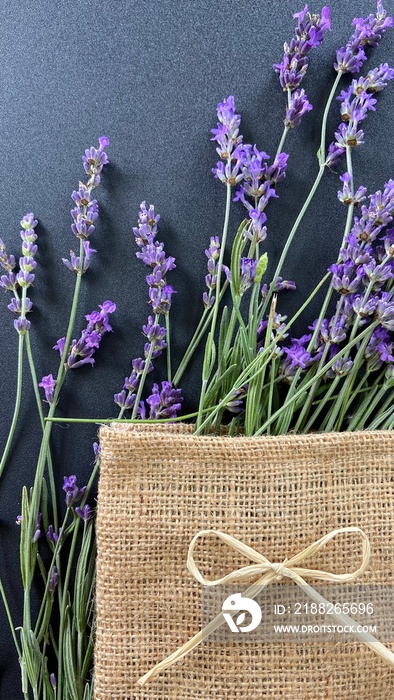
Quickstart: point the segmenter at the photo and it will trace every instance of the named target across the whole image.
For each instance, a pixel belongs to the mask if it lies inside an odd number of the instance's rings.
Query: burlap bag
[[[143,688],[135,684],[139,677],[198,632],[201,624],[201,587],[185,569],[189,542],[198,531],[209,528],[225,531],[260,551],[272,561],[282,561],[335,528],[356,525],[364,530],[371,541],[372,559],[362,582],[392,586],[394,555],[394,432],[369,432],[252,438],[194,437],[187,426],[177,425],[162,427],[102,427],[100,434],[102,457],[98,500],[97,623],[95,658],[95,699],[100,700],[246,699],[343,700],[391,700],[394,696],[394,667],[390,667],[360,642],[310,643],[279,642],[250,644],[206,642]],[[341,572],[356,568],[357,548],[351,537],[320,552],[308,566]],[[216,545],[202,549],[199,567],[211,577],[247,563]]]

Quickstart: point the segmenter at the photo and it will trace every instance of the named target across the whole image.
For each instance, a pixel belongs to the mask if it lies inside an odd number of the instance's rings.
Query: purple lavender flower
[[[342,294],[347,294],[356,292],[360,284],[362,277],[362,269],[356,267],[350,263],[345,264],[341,263],[331,265],[327,270],[333,273],[332,285],[335,290]]]
[[[291,95],[289,107],[288,107],[284,121],[284,125],[289,128],[297,128],[301,122],[302,116],[307,112],[313,109],[312,105],[308,100],[307,96],[304,90],[296,89]]]
[[[100,173],[102,172],[103,166],[109,162],[106,152],[104,150],[110,143],[108,137],[104,136],[99,138],[99,149],[92,148],[85,150],[85,154],[82,158],[85,171],[89,176],[88,186],[95,187],[100,183]]]
[[[346,146],[354,147],[360,145],[364,143],[364,132],[360,129],[357,128],[357,122],[349,124],[342,123],[338,128],[337,132],[335,132],[336,144],[337,147],[346,149]]]
[[[171,298],[174,293],[176,293],[172,286],[168,285],[164,285],[164,286],[160,288],[156,287],[150,287],[149,292],[150,303],[155,314],[159,315],[160,314],[166,315],[169,313],[171,306]]]
[[[382,5],[381,0],[378,0],[376,16],[371,14],[366,18],[355,18],[352,23],[355,28],[354,32],[345,47],[341,47],[337,52],[334,67],[336,71],[341,71],[345,73],[357,73],[366,59],[364,46],[377,46],[382,36],[388,28],[393,25],[393,19],[387,14]]]
[[[171,418],[175,418],[181,407],[182,398],[180,389],[175,389],[170,382],[165,381],[161,383],[161,388],[160,390],[158,384],[153,384],[152,393],[146,400],[146,402],[150,408],[149,419]]]
[[[166,328],[162,327],[158,324],[154,323],[154,319],[150,315],[148,318],[148,323],[142,327],[143,334],[145,335],[149,342],[148,345],[148,352],[151,344],[153,344],[152,358],[158,357],[167,346],[167,345],[164,339],[166,336]],[[145,346],[145,352],[147,352],[147,348]]]
[[[68,477],[64,477],[63,490],[66,495],[66,503],[67,507],[72,507],[76,503],[82,499],[86,489],[86,485],[80,489],[77,485],[77,478],[74,474]]]
[[[43,377],[41,381],[38,386],[44,389],[46,401],[49,403],[52,403],[54,396],[54,391],[56,384],[56,380],[54,379],[52,373],[48,375]]]
[[[353,226],[351,232],[359,241],[372,243],[377,237],[384,227],[393,220],[394,212],[394,180],[390,180],[385,184],[383,192],[379,190],[369,197],[370,202],[368,206],[363,205],[361,208],[361,218],[355,217]]]
[[[49,594],[50,592],[51,600],[53,601],[55,590],[58,583],[59,578],[56,566],[54,565],[52,569],[51,575],[49,581],[48,588]]]
[[[258,261],[244,257],[240,261],[240,269],[239,292],[242,296],[253,284],[256,276],[257,268]]]
[[[382,292],[380,298],[376,303],[375,312],[376,316],[380,323],[383,328],[390,331],[394,331],[394,300],[390,296],[389,292]]]
[[[86,364],[94,365],[95,361],[93,357],[100,344],[103,335],[107,332],[113,331],[109,321],[109,314],[113,313],[116,309],[116,305],[111,301],[106,301],[99,305],[99,310],[95,310],[91,314],[87,314],[85,317],[88,322],[87,326],[82,332],[78,340],[72,340],[69,350],[69,354],[65,363],[69,369],[74,369]],[[65,344],[65,338],[61,338],[57,342],[54,347],[62,356]]]
[[[57,685],[57,682],[56,677],[54,673],[52,673],[49,678],[50,680],[51,685],[53,689],[56,689]]]
[[[225,406],[225,409],[234,414],[240,414],[244,409],[244,400],[247,394],[248,386],[247,384],[233,391],[231,396]]]
[[[360,122],[366,118],[368,111],[375,110],[375,105],[377,101],[372,94],[382,91],[387,85],[387,81],[394,78],[394,71],[386,63],[368,72],[366,76],[357,80],[353,80],[348,89],[341,92],[337,99],[341,101],[341,111],[342,123],[335,134],[336,142],[330,145],[326,163],[327,167],[334,168],[338,163],[345,151],[347,146],[355,146],[363,143],[364,134],[362,130],[358,128]],[[360,47],[363,54],[363,49]]]
[[[294,281],[290,280],[284,280],[280,275],[276,280],[274,288],[274,292],[277,293],[284,290],[289,290],[296,291],[296,285]],[[268,285],[264,284],[261,291],[264,299],[268,291]]]
[[[49,525],[48,528],[46,535],[48,541],[56,545],[56,544],[60,538],[61,540],[62,532],[62,528],[59,528],[59,530],[57,534],[52,525]]]
[[[353,365],[353,361],[350,359],[345,360],[345,357],[340,357],[335,361],[327,371],[324,376],[325,379],[332,379],[336,377],[342,377],[349,373]]]
[[[374,313],[376,306],[377,300],[374,296],[364,301],[364,295],[354,295],[352,301],[352,306],[354,311],[360,320],[360,325],[364,324]]]
[[[84,251],[84,255],[82,267],[82,274],[84,274],[89,267],[91,262],[92,254],[97,252],[96,250],[90,247],[90,242],[84,239],[83,245]],[[71,271],[77,274],[80,270],[81,264],[80,256],[79,258],[71,249],[70,254],[70,260],[63,258],[62,257],[62,261],[67,268]]]
[[[284,91],[290,90],[293,91],[299,87],[308,67],[308,54],[312,48],[316,48],[321,45],[324,31],[331,29],[330,20],[330,9],[326,6],[322,8],[321,15],[311,15],[307,12],[308,7],[306,4],[303,10],[292,16],[299,21],[290,44],[284,43],[284,54],[282,62],[273,66],[276,73],[278,73],[281,85]]]
[[[218,236],[214,236],[210,238],[210,243],[209,248],[205,250],[205,254],[208,259],[207,264],[208,273],[205,278],[205,282],[208,288],[209,292],[204,292],[203,297],[203,302],[205,307],[211,307],[215,301],[215,295],[211,293],[215,290],[217,282],[217,275],[218,261],[220,254],[220,241]],[[230,271],[228,267],[222,264],[222,270],[225,274],[228,280],[230,279]]]
[[[14,312],[14,314],[18,314],[18,315],[22,313],[22,301],[21,299],[13,298],[15,299],[11,299],[11,303],[7,305],[7,309]],[[29,297],[25,297],[25,314],[27,314],[32,310],[33,306],[33,305]]]
[[[266,238],[267,230],[265,226],[266,218],[264,210],[269,200],[273,197],[277,198],[276,185],[285,179],[288,156],[286,153],[280,153],[270,166],[265,162],[270,158],[264,151],[259,151],[256,145],[244,144],[237,148],[237,153],[242,164],[242,181],[232,201],[240,200],[248,211],[252,226],[245,226],[245,237],[260,243]],[[252,202],[248,201],[247,197],[251,198]]]
[[[352,181],[352,177],[349,172],[345,172],[340,178],[343,183],[343,189],[337,192],[339,201],[342,201],[345,205],[349,205],[353,204],[354,207],[358,207],[362,201],[366,199],[367,188],[361,185],[353,195],[350,185]]]
[[[32,541],[33,543],[37,542],[37,540],[44,536],[44,532],[42,528],[42,514],[40,511],[37,516],[36,524],[36,528]]]
[[[20,317],[14,320],[14,326],[17,331],[20,335],[23,335],[30,330],[31,324],[29,320],[23,317]]]
[[[6,248],[4,242],[0,238],[0,265],[6,272],[10,272],[14,269],[16,265],[15,258],[13,255],[8,255],[6,252]]]
[[[152,244],[158,229],[157,225],[160,219],[160,215],[156,214],[155,215],[154,206],[150,205],[148,210],[146,207],[146,203],[144,200],[140,206],[140,210],[138,216],[138,227],[133,227],[133,231],[137,245],[142,248],[144,246],[148,244]]]
[[[83,508],[77,507],[76,506],[75,511],[76,515],[86,523],[92,516],[92,512],[90,507],[87,503]]]
[[[239,129],[241,118],[239,114],[236,114],[235,101],[233,96],[230,96],[222,102],[218,104],[217,109],[218,124],[216,129],[211,130],[213,137],[210,139],[218,143],[216,150],[219,155],[224,161],[228,160],[238,144],[242,143],[242,136],[239,135]]]

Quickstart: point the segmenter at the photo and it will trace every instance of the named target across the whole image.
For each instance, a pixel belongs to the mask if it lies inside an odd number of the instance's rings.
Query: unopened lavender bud
[[[24,335],[26,332],[30,330],[31,324],[26,318],[21,317],[21,318],[14,320],[14,326],[17,331],[20,335]]]
[[[25,215],[21,221],[20,222],[21,227],[26,230],[34,228],[38,223],[38,221],[34,219],[34,214],[32,213],[28,213],[30,214]]]

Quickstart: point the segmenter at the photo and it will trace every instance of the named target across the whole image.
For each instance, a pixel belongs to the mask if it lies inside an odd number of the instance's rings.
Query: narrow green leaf
[[[20,547],[20,564],[22,581],[24,589],[31,584],[27,579],[27,573],[29,566],[29,553],[26,549],[30,550],[30,543],[28,542],[29,518],[29,501],[27,487],[22,488],[21,520]]]
[[[81,547],[77,563],[75,576],[74,595],[74,623],[76,628],[79,633],[83,633],[86,629],[88,609],[88,602],[87,597],[89,590],[87,579],[87,574],[89,567],[89,554],[91,545],[93,526],[93,521],[89,521],[85,527],[82,539]]]
[[[66,683],[68,691],[68,696],[69,700],[81,700],[78,690],[79,684],[79,680],[76,676],[73,643],[73,637],[71,627],[69,608],[66,614],[66,616],[64,635],[64,669],[63,678]]]
[[[263,253],[260,257],[257,264],[256,271],[256,275],[254,281],[255,284],[259,284],[261,280],[263,275],[265,274],[268,264],[268,257],[267,253]]]
[[[44,478],[42,482],[41,509],[44,533],[48,531],[49,524],[48,507],[48,491],[46,481]]]

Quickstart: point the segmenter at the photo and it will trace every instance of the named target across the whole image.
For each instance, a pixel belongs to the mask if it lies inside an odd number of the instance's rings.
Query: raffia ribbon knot
[[[202,530],[195,535],[190,543],[187,560],[187,568],[196,580],[204,586],[214,586],[240,581],[255,575],[261,576],[241,595],[254,599],[267,585],[284,577],[291,578],[314,602],[329,605],[328,601],[306,582],[306,577],[329,582],[351,582],[363,574],[369,564],[371,553],[370,543],[366,534],[359,527],[346,527],[333,530],[294,556],[279,563],[272,563],[264,555],[230,535],[217,530]],[[361,564],[356,570],[341,574],[337,574],[323,570],[303,568],[298,566],[308,557],[313,555],[334,538],[349,533],[358,534],[361,539],[362,547]],[[215,536],[232,548],[255,563],[235,570],[217,579],[205,579],[195,563],[194,550],[197,542],[201,537]],[[221,612],[212,621],[172,654],[159,663],[138,680],[138,684],[143,685],[186,655],[226,621]],[[355,637],[364,643],[391,665],[394,665],[394,654],[370,633],[356,630],[358,623],[344,613],[333,611],[333,615],[340,623],[351,627]]]

